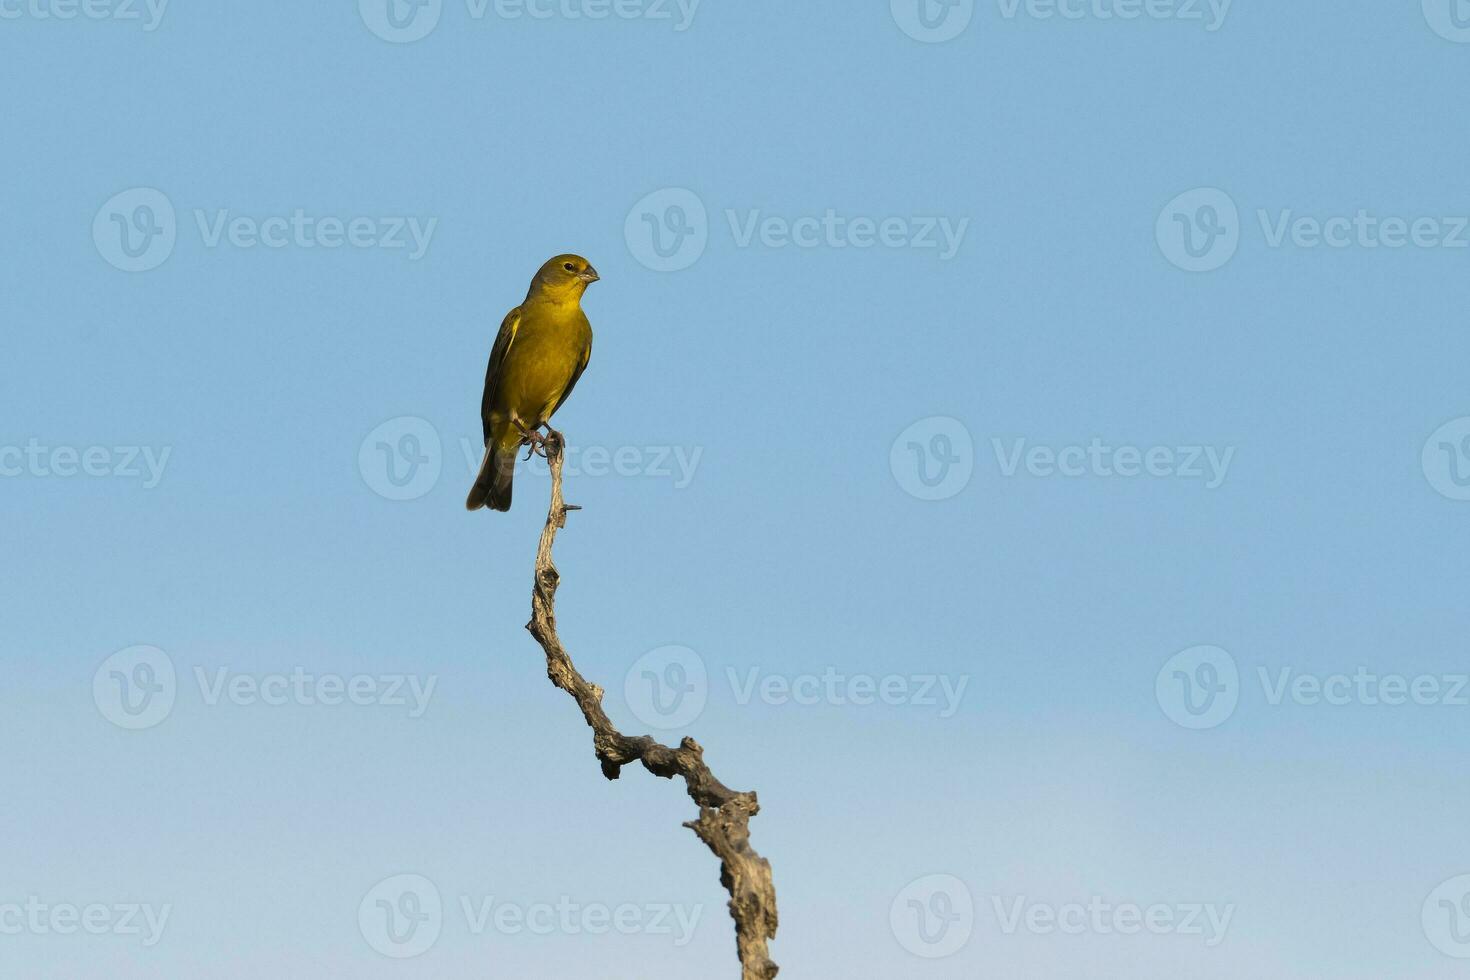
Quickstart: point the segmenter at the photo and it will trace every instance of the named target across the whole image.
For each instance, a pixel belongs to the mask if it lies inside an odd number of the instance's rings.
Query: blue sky
[[[714,860],[680,823],[694,816],[682,789],[636,770],[605,783],[574,704],[546,682],[540,651],[522,629],[548,482],[543,467],[523,471],[509,515],[466,514],[485,360],[501,318],[548,255],[579,251],[603,274],[584,303],[597,335],[591,366],[556,420],[574,447],[567,497],[582,506],[558,544],[561,636],[623,730],[698,738],[721,780],[761,794],[753,841],[774,866],[783,922],[772,952],[786,977],[1452,977],[1470,954],[1470,853],[1463,835],[1470,442],[1467,136],[1454,97],[1470,78],[1470,5],[1074,0],[824,3],[523,0],[220,5],[0,0],[0,229],[0,542],[0,728],[9,752],[0,897],[0,977],[603,977],[635,980],[734,975],[734,941]]]

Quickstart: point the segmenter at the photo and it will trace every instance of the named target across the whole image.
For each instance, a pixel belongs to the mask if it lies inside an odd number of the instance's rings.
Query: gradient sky
[[[584,303],[597,335],[591,366],[557,420],[580,455],[566,495],[581,506],[558,544],[561,636],[623,730],[698,738],[722,781],[761,794],[752,839],[775,868],[782,924],[771,953],[793,979],[1462,977],[1470,945],[1466,692],[1470,534],[1470,247],[1463,93],[1470,73],[1470,10],[1444,3],[1180,3],[1111,1],[930,5],[913,0],[805,3],[624,0],[611,17],[593,0],[546,4],[400,6],[396,36],[382,1],[96,6],[69,20],[67,0],[0,0],[0,550],[0,731],[6,751],[0,870],[0,978],[704,978],[737,974],[716,861],[681,823],[695,815],[682,789],[637,770],[604,782],[576,707],[550,684],[525,624],[545,469],[522,473],[509,515],[465,514],[485,359],[500,321],[546,256],[574,249],[603,273]],[[379,897],[401,914],[403,874],[429,881],[443,904],[432,929],[382,955]],[[1439,692],[1398,705],[1330,679],[1362,669]],[[118,709],[140,662],[173,667],[141,716]],[[1136,907],[1174,925],[1119,934],[1117,912],[1077,917],[1088,903]],[[101,935],[57,934],[48,915],[97,905]],[[169,913],[153,945],[121,921],[129,904]],[[1182,928],[1192,906],[1229,916],[1221,935]],[[623,906],[629,934],[595,927]],[[1347,696],[1312,704],[1314,682]]]

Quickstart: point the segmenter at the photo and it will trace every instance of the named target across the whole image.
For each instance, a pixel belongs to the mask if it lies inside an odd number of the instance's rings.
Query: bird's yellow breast
[[[501,369],[495,402],[491,407],[493,414],[518,418],[524,425],[533,426],[549,418],[584,359],[591,339],[590,325],[578,306],[568,308],[548,304],[528,306],[522,310],[521,321]]]

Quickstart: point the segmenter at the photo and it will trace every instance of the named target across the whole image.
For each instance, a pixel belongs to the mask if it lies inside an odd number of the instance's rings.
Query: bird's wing
[[[589,336],[578,363],[565,388],[552,409],[550,414],[554,414],[570,395],[577,382],[585,370],[590,360],[592,345],[591,337]]]
[[[513,309],[505,316],[490,355],[482,401],[482,421],[486,442],[490,437],[490,414],[499,386],[502,367],[507,354],[515,339],[521,320],[521,307]]]

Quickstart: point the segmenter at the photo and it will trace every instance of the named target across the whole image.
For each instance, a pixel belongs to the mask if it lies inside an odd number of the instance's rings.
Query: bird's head
[[[600,276],[587,259],[575,254],[568,253],[556,256],[544,263],[533,280],[530,291],[534,294],[538,292],[559,302],[579,300],[589,284],[599,280]]]

